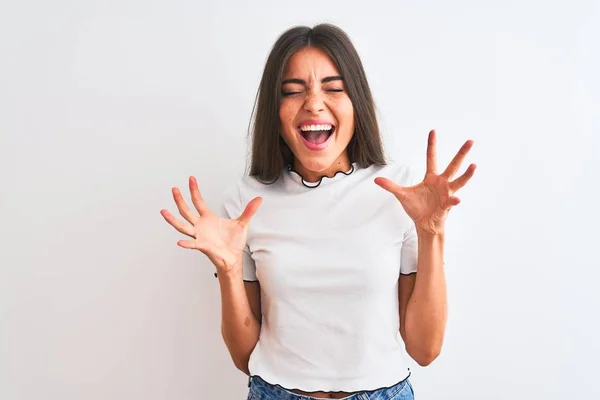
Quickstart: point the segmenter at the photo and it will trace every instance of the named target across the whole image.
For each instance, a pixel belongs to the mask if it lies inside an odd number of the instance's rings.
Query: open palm
[[[416,228],[426,233],[435,234],[443,232],[445,220],[450,209],[460,203],[460,199],[453,195],[470,180],[474,173],[476,165],[472,163],[463,174],[455,180],[451,180],[458,170],[473,144],[473,140],[467,140],[442,174],[437,174],[436,135],[433,129],[429,134],[427,152],[427,170],[423,181],[415,186],[405,187],[397,184],[386,178],[379,177],[374,181],[383,188],[395,195],[408,215],[415,223]]]
[[[241,265],[237,265],[241,254],[246,244],[247,231],[250,221],[262,202],[260,196],[249,202],[244,211],[238,218],[232,219],[222,218],[212,212],[205,203],[199,191],[196,179],[192,175],[189,179],[189,188],[192,201],[197,212],[192,211],[183,198],[178,188],[172,189],[174,199],[180,214],[189,223],[184,223],[175,217],[167,210],[161,210],[161,214],[167,222],[180,232],[190,237],[190,240],[181,240],[176,243],[183,248],[199,250],[207,256],[220,272],[228,273],[235,269],[241,269]]]

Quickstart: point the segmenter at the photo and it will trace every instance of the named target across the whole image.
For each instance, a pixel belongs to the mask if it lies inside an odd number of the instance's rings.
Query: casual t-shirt
[[[245,176],[223,194],[222,202],[224,215],[230,218],[237,218],[251,199],[261,195],[263,202],[249,225],[247,244],[243,257],[243,280],[260,282],[262,321],[259,340],[250,357],[248,371],[270,383],[305,391],[363,391],[392,386],[408,376],[409,371],[404,359],[404,344],[399,332],[398,280],[400,275],[415,273],[417,265],[417,237],[414,224],[395,197],[374,183],[376,176],[386,177],[401,185],[409,186],[418,182],[413,170],[404,165],[396,164],[363,168],[354,163],[349,171],[340,172],[331,178],[325,177],[316,183],[305,182],[302,176],[288,168],[274,184],[262,184],[253,177]]]

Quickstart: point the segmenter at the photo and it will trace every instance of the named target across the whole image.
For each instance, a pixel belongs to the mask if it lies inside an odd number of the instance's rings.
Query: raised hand
[[[165,220],[178,231],[192,238],[188,240],[180,240],[176,243],[183,248],[200,250],[210,259],[220,273],[229,273],[237,269],[241,270],[242,266],[238,266],[241,254],[246,244],[247,234],[247,229],[251,219],[258,209],[262,201],[260,197],[255,198],[248,203],[244,211],[238,218],[232,219],[222,218],[213,213],[207,206],[202,198],[195,178],[192,175],[189,179],[189,188],[193,204],[197,212],[189,208],[177,187],[172,189],[174,199],[180,214],[188,223],[182,222],[166,210],[159,211]]]
[[[427,168],[424,180],[415,186],[405,187],[397,184],[386,178],[379,177],[375,179],[375,183],[395,195],[404,209],[414,222],[417,230],[431,234],[443,233],[445,220],[450,209],[460,203],[460,199],[453,195],[470,180],[474,173],[476,165],[472,163],[464,173],[455,180],[451,180],[458,170],[474,142],[468,139],[442,174],[437,175],[436,134],[433,129],[429,134],[427,150]]]

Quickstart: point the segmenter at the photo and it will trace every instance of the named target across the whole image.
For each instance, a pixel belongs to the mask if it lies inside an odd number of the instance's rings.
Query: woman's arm
[[[232,274],[219,273],[218,278],[221,291],[222,319],[221,330],[224,341],[228,349],[235,366],[249,376],[248,364],[249,358],[259,339],[260,327],[260,288],[258,283],[247,283],[243,281],[241,269],[236,269]],[[243,262],[240,256],[239,263]]]
[[[409,281],[399,283],[399,296],[400,304],[406,304],[400,310],[401,330],[406,346],[407,352],[421,365],[428,365],[440,354],[446,325],[447,308],[446,287],[443,266],[443,254],[445,231],[445,221],[451,208],[460,204],[460,199],[454,195],[460,189],[465,186],[472,177],[476,168],[476,164],[471,164],[461,176],[452,180],[473,144],[472,140],[467,140],[441,175],[437,173],[436,132],[431,130],[428,137],[426,174],[422,182],[413,186],[401,186],[386,178],[379,177],[375,179],[376,183],[393,194],[398,199],[406,213],[414,221],[418,243],[417,272],[412,289]]]
[[[202,198],[195,177],[191,176],[189,180],[189,188],[195,211],[193,211],[185,201],[179,189],[175,187],[171,190],[178,210],[187,223],[180,220],[166,210],[161,210],[162,217],[178,231],[191,239],[180,240],[176,243],[183,248],[199,250],[207,256],[216,268],[221,291],[222,317],[221,331],[226,345],[237,368],[249,375],[248,360],[259,338],[260,324],[256,316],[256,290],[246,290],[243,278],[243,257],[247,239],[248,225],[262,202],[262,198],[256,197],[246,204],[242,212],[235,193],[239,188],[232,186],[231,191],[225,194],[221,214],[217,215],[210,210]],[[240,215],[236,219],[232,214]]]
[[[444,233],[432,235],[418,230],[418,259],[417,274],[402,275],[399,280],[400,330],[407,352],[419,365],[424,366],[428,365],[435,360],[441,351],[447,320],[447,303],[446,288],[443,264]]]

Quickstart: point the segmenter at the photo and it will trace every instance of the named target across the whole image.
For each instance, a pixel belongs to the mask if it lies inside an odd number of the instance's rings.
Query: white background
[[[186,190],[187,176],[196,175],[208,204],[216,208],[222,191],[244,172],[247,125],[266,55],[279,33],[294,25],[333,21],[349,33],[361,55],[378,105],[387,150],[391,159],[424,169],[427,131],[438,129],[440,168],[446,164],[466,139],[476,140],[468,161],[479,164],[474,179],[459,194],[463,202],[449,216],[446,253],[450,315],[443,354],[428,368],[412,367],[417,399],[600,399],[598,384],[599,330],[598,190],[600,117],[600,7],[597,1],[344,1],[328,2],[238,1],[208,3],[201,1],[3,1],[0,9],[0,399],[75,399],[243,399],[247,392],[245,376],[234,368],[220,336],[220,297],[212,266],[201,254],[176,247],[181,235],[164,222],[158,211],[163,208],[176,212],[170,193],[172,185]]]

